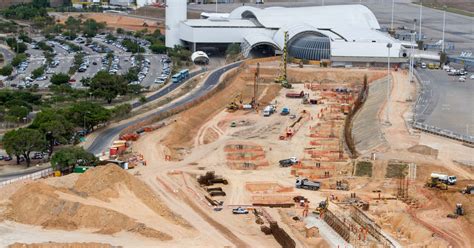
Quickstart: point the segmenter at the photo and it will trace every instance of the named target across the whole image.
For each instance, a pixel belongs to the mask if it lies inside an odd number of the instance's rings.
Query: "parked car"
[[[234,214],[248,214],[249,212],[248,210],[241,207],[239,207],[232,210],[233,215]]]

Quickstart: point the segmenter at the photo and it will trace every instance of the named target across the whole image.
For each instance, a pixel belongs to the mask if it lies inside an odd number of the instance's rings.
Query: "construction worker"
[[[307,217],[309,210],[309,202],[307,201],[305,201],[303,213],[303,217]]]

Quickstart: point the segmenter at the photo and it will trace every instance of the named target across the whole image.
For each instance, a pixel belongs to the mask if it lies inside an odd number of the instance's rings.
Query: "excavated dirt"
[[[119,167],[113,164],[94,168],[79,176],[73,188],[56,187],[41,181],[34,182],[24,185],[11,195],[8,202],[3,209],[0,218],[20,223],[41,226],[48,229],[59,229],[71,231],[83,228],[91,229],[102,234],[112,234],[124,231],[135,233],[148,238],[154,238],[165,241],[173,239],[170,235],[152,228],[123,213],[95,204],[93,198],[100,200],[105,203],[110,202],[113,198],[117,198],[124,192],[129,190],[140,201],[151,210],[168,221],[188,229],[192,229],[189,223],[174,213],[160,201],[159,197],[155,195],[147,185]],[[74,197],[79,200],[74,202]]]
[[[424,155],[432,156],[433,158],[437,158],[438,154],[438,150],[425,145],[416,145],[409,148],[408,147],[408,151],[414,153],[418,153]]]
[[[83,243],[63,243],[50,242],[46,243],[37,243],[29,244],[19,243],[15,243],[11,245],[8,246],[8,248],[111,248],[113,247],[118,248],[120,247],[112,246],[109,244],[97,243],[93,242]]]

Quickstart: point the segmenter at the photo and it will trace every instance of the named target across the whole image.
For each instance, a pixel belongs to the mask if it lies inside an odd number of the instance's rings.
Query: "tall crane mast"
[[[254,77],[254,93],[252,101],[252,105],[254,109],[256,109],[258,105],[257,101],[258,87],[258,83],[260,72],[260,64],[258,63],[257,62],[256,69]]]
[[[281,84],[284,88],[292,88],[292,86],[289,82],[288,84],[287,75],[287,71],[288,51],[287,45],[288,41],[288,31],[285,31],[284,34],[284,42],[283,53],[281,57],[280,68],[280,75],[276,78],[276,82]]]

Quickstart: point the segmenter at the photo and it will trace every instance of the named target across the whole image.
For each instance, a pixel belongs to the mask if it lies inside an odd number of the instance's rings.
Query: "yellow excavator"
[[[431,188],[437,188],[442,190],[446,190],[448,189],[448,185],[445,183],[441,181],[436,178],[430,177],[432,178],[428,179],[425,185],[426,187]]]
[[[243,103],[242,96],[241,92],[240,94],[239,92],[233,99],[226,107],[228,112],[234,112],[240,109]]]
[[[313,212],[315,214],[321,215],[325,213],[328,208],[329,204],[329,200],[327,197],[326,200],[320,202],[319,205]]]
[[[280,65],[280,74],[275,80],[276,83],[280,83],[284,88],[292,88],[292,85],[288,82],[287,77],[287,68],[288,52],[287,45],[288,37],[288,33],[286,30],[284,33],[284,44],[282,57]]]

